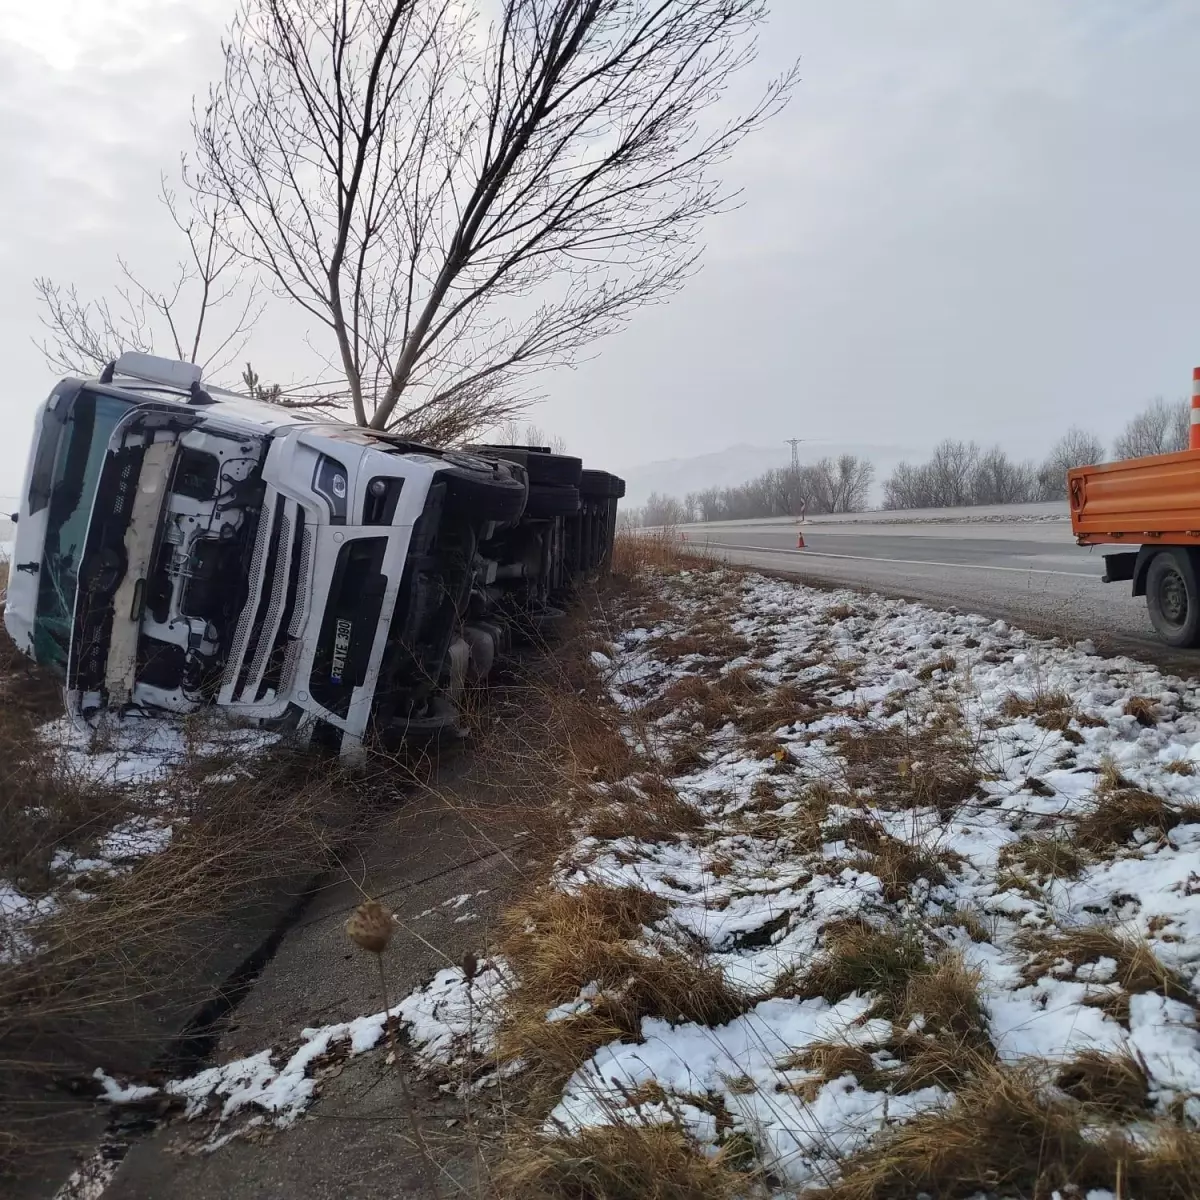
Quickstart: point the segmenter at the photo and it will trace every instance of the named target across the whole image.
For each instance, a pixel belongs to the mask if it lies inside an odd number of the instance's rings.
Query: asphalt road
[[[807,548],[797,549],[795,520],[684,525],[679,531],[694,545],[707,546],[731,561],[793,575],[817,584],[840,584],[1002,618],[1036,632],[1092,640],[1102,651],[1129,654],[1185,676],[1200,674],[1200,651],[1172,651],[1156,639],[1142,598],[1132,598],[1129,583],[1102,584],[1103,550],[1075,546],[1069,525],[1054,506],[1018,510],[1019,520],[1006,520],[1002,509],[970,517],[970,510],[945,510],[899,520],[893,515],[849,519],[811,518],[801,524]]]

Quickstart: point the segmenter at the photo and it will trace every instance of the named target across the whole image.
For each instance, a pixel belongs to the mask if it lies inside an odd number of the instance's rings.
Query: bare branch
[[[721,188],[716,170],[744,136],[786,103],[796,72],[771,82],[749,110],[715,121],[731,79],[754,60],[754,35],[765,14],[765,0],[503,0],[497,22],[488,29],[457,0],[243,0],[225,43],[224,75],[194,119],[200,173],[192,181],[199,199],[229,214],[222,246],[269,275],[274,290],[309,312],[332,336],[356,420],[373,426],[469,431],[518,411],[530,372],[574,360],[593,341],[620,328],[640,306],[673,294],[697,262],[701,222],[734,199]]]
[[[122,258],[116,259],[123,282],[115,287],[116,306],[109,300],[82,301],[74,285],[62,286],[42,277],[34,281],[41,308],[40,319],[50,336],[38,345],[47,361],[55,370],[93,375],[125,350],[163,353],[201,364],[208,375],[218,375],[239,357],[263,309],[260,285],[243,258],[230,249],[224,231],[228,210],[220,202],[182,206],[164,176],[160,198],[187,245],[186,255],[178,264],[168,287],[152,287]],[[219,309],[222,320],[212,326]]]

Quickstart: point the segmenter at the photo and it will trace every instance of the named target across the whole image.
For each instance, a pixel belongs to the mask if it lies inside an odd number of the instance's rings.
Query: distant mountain
[[[623,474],[627,484],[626,504],[632,507],[643,504],[652,491],[679,497],[711,487],[732,487],[745,483],[770,469],[785,466],[790,462],[790,448],[785,444],[775,447],[739,444],[720,451],[689,458],[664,460],[626,469]],[[870,459],[876,466],[875,495],[880,494],[881,483],[901,460],[918,461],[928,456],[929,447],[907,447],[865,444],[814,442],[800,447],[801,463],[849,453]]]

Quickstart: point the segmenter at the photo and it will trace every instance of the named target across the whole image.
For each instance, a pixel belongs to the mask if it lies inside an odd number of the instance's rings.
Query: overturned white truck
[[[22,650],[63,677],[68,713],[82,722],[133,710],[184,713],[214,705],[239,717],[296,733],[341,754],[357,754],[370,739],[392,742],[452,726],[465,680],[486,677],[515,636],[535,636],[562,620],[564,602],[583,581],[608,569],[623,481],[609,473],[583,470],[581,460],[529,447],[477,446],[465,451],[430,448],[393,435],[275,406],[203,384],[201,370],[190,364],[127,352],[93,380],[63,379],[40,409],[20,503],[5,614],[5,627]]]

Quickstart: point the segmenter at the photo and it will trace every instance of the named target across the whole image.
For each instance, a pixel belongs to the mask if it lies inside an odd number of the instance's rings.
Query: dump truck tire
[[[1200,644],[1200,582],[1198,578],[1196,557],[1187,547],[1171,547],[1160,550],[1151,560],[1146,573],[1146,598],[1151,621],[1160,638],[1168,645],[1178,648],[1190,648]]]

